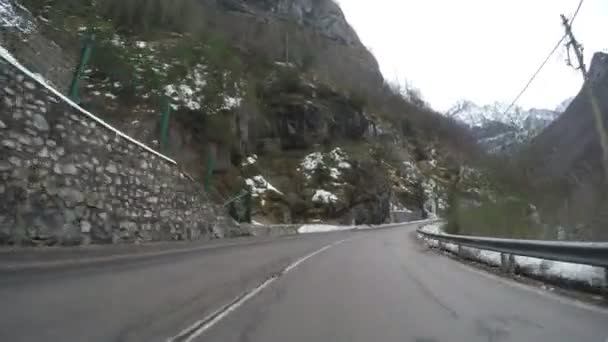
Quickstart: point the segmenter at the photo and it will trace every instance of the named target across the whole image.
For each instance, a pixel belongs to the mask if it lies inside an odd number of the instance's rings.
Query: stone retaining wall
[[[210,202],[200,186],[186,177],[174,163],[130,140],[86,114],[80,109],[68,103],[31,77],[23,70],[0,57],[0,244],[56,245],[197,239],[244,233],[224,215],[223,209],[216,207]]]

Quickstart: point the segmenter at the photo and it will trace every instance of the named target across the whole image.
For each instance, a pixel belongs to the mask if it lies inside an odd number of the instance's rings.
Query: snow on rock
[[[246,184],[248,185],[252,192],[252,197],[257,197],[261,194],[265,193],[267,191],[272,191],[277,193],[283,196],[283,193],[273,186],[260,175],[245,180]]]
[[[233,97],[225,95],[224,98],[224,105],[221,109],[229,110],[240,107],[241,103],[242,103],[242,99],[238,97]]]
[[[14,3],[8,0],[0,0],[0,27],[5,28],[12,28],[24,33],[30,33],[35,31],[36,27],[34,23],[29,19],[23,16],[22,13],[29,13],[29,11],[24,7],[15,2]]]
[[[338,167],[341,169],[347,169],[351,168],[351,164],[347,162],[343,162],[343,161],[338,163]]]
[[[202,108],[200,101],[204,100],[201,93],[203,89],[207,84],[206,77],[206,65],[202,64],[198,64],[193,67],[183,80],[181,84],[173,84],[165,86],[165,95],[171,98],[175,102],[191,110],[198,110]]]
[[[247,157],[242,163],[242,165],[243,167],[252,165],[256,163],[258,159],[258,156],[255,154],[252,155]]]
[[[314,233],[330,232],[337,231],[341,231],[350,230],[354,228],[355,227],[349,226],[324,225],[320,224],[314,224],[312,225],[305,225],[299,228],[298,231],[299,234]]]
[[[338,201],[338,197],[330,192],[327,191],[322,189],[318,189],[315,193],[312,198],[313,203],[326,203],[324,204],[334,203]]]
[[[397,201],[398,202],[390,202],[390,211],[393,212],[401,212],[410,214],[414,212]]]
[[[334,148],[329,154],[329,157],[334,161],[339,164],[340,163],[345,163],[349,165],[347,168],[351,166],[347,162],[347,154],[339,147]]]
[[[342,174],[341,173],[339,169],[335,168],[330,168],[330,176],[331,178],[336,180],[340,178]]]
[[[347,161],[348,157],[346,153],[341,148],[337,147],[328,153],[316,152],[311,153],[304,157],[300,165],[306,178],[310,179],[315,170],[323,168],[327,168],[331,177],[335,180],[339,179],[342,175],[342,170],[351,168],[351,164]]]
[[[422,177],[422,174],[416,164],[410,161],[406,161],[404,162],[403,162],[405,174],[405,179],[408,183],[413,184],[417,183]]]
[[[307,171],[313,171],[323,164],[323,154],[320,152],[315,152],[306,156],[303,160],[301,164],[302,168]]]
[[[124,47],[125,45],[125,41],[120,35],[116,34],[114,34],[112,39],[111,40],[112,45],[113,45],[116,47]]]
[[[437,209],[442,211],[447,209],[447,193],[442,185],[438,184],[434,179],[428,178],[423,181],[422,185],[427,202],[425,204],[425,208],[429,214],[431,213],[436,214]]]

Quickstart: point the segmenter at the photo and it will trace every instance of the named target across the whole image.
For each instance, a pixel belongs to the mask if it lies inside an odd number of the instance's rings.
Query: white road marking
[[[169,342],[191,342],[200,336],[240,307],[263,290],[279,279],[280,276],[288,273],[296,268],[307,260],[350,239],[343,239],[330,244],[323,247],[297,260],[285,268],[277,275],[271,277],[252,290],[237,297],[231,302],[215,311],[203,319],[196,322],[182,331],[177,335],[167,340]]]

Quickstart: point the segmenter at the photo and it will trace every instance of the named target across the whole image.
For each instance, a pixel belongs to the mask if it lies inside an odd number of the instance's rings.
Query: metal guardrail
[[[515,255],[532,257],[550,260],[575,263],[603,267],[608,267],[608,242],[564,242],[540,240],[531,240],[509,239],[443,234],[438,234],[426,232],[420,227],[417,232],[428,238],[441,241],[474,248]]]

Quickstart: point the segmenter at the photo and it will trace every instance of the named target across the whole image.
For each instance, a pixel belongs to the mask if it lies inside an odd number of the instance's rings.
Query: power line
[[[585,0],[580,0],[580,1],[575,12],[570,20],[570,26],[572,26],[573,22],[578,14],[581,7],[584,1]]]
[[[507,114],[518,101],[538,75],[540,72],[548,62],[553,55],[558,49],[567,37],[567,34],[564,34],[539,67],[529,80],[524,87],[508,107],[502,114],[503,118]],[[580,0],[575,12],[570,20],[570,26],[578,14],[581,7],[584,1],[585,0]]]

